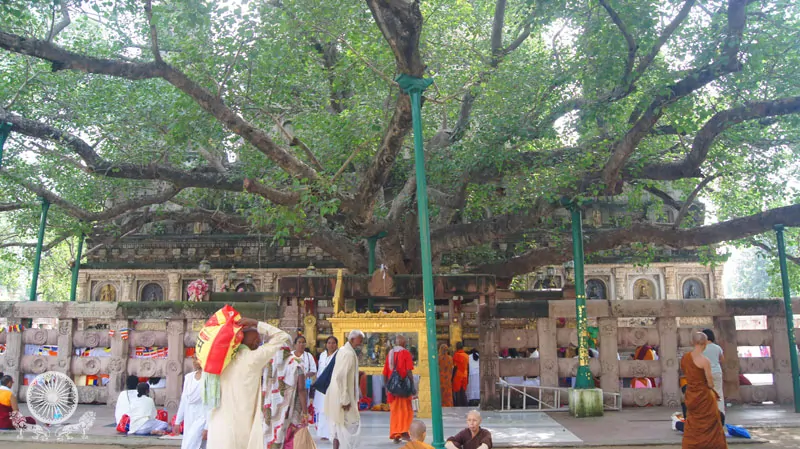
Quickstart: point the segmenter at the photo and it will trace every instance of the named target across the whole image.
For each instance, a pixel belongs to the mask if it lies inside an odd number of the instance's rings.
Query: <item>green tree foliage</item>
[[[273,0],[264,2],[8,0],[0,10],[0,120],[14,125],[0,172],[0,208],[15,237],[0,243],[6,249],[30,244],[37,224],[36,195],[52,200],[47,243],[59,249],[83,230],[99,242],[141,230],[146,223],[203,221],[221,229],[307,239],[358,272],[367,268],[364,238],[387,231],[379,245],[379,259],[397,273],[419,270],[409,101],[392,80],[399,73],[435,79],[425,95],[423,113],[432,214],[432,245],[435,258],[469,259],[475,270],[510,276],[569,259],[570,243],[557,201],[563,197],[580,201],[615,199],[629,206],[630,214],[588,234],[587,253],[629,246],[701,247],[729,241],[741,243],[778,223],[800,226],[797,186],[800,78],[794,75],[800,61],[800,3],[780,0],[678,1],[392,0],[341,1]],[[672,211],[673,222],[654,224],[642,205],[654,202]],[[715,206],[710,226],[686,207],[700,198]],[[516,242],[510,250],[497,250],[498,241]]]

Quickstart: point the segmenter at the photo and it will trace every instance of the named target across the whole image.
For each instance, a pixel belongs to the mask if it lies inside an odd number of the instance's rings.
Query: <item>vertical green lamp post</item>
[[[581,210],[577,204],[571,204],[571,214],[574,266],[575,274],[576,308],[576,323],[578,339],[579,363],[576,379],[575,389],[585,389],[594,388],[594,382],[589,368],[588,345],[588,331],[584,274],[584,262],[583,239]]]
[[[82,232],[79,237],[78,245],[74,262],[72,269],[71,285],[70,292],[70,301],[75,303],[76,299],[76,292],[77,288],[78,278],[80,263],[82,256],[82,252],[85,236],[86,235]]]
[[[800,374],[798,364],[798,356],[794,328],[794,315],[792,309],[791,295],[787,269],[786,255],[784,233],[784,225],[779,224],[774,227],[776,232],[779,255],[779,262],[781,273],[781,278],[787,326],[791,368],[792,372],[794,401],[795,412],[800,414]]]
[[[432,80],[414,77],[404,74],[398,76],[396,80],[402,89],[410,96],[411,102],[415,152],[416,186],[423,281],[423,293],[426,322],[430,380],[433,436],[433,446],[437,449],[444,449],[443,426],[441,404],[441,389],[438,366],[433,277],[428,206],[427,184],[426,180],[421,115],[421,96],[425,89],[432,84]]]
[[[48,200],[44,198],[41,198],[42,209],[41,213],[39,230],[34,262],[31,286],[29,294],[29,301],[37,301],[37,291],[41,257],[48,211],[50,204]]]

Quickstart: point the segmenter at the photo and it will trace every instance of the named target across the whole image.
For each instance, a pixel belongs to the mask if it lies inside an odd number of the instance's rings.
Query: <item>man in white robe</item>
[[[291,344],[290,336],[285,332],[268,324],[243,317],[239,322],[244,328],[245,333],[242,342],[230,363],[223,371],[220,377],[220,387],[221,393],[219,407],[211,411],[208,424],[207,449],[264,449],[261,386],[262,373],[269,360],[283,347],[289,348]],[[260,335],[267,336],[267,341],[259,347],[261,340]]]
[[[349,335],[347,343],[338,350],[330,384],[325,395],[324,413],[328,419],[333,439],[333,449],[340,449],[340,444],[345,449],[353,449],[357,447],[357,442],[360,431],[360,416],[358,408],[358,403],[360,394],[359,385],[359,369],[357,356],[354,350],[363,344],[364,333],[358,330],[352,330]]]
[[[195,371],[185,375],[179,408],[175,420],[176,424],[184,423],[183,436],[181,445],[181,449],[199,449],[203,446],[207,431],[208,408],[203,404],[202,397],[202,385],[201,381],[202,369],[196,356],[192,360]]]

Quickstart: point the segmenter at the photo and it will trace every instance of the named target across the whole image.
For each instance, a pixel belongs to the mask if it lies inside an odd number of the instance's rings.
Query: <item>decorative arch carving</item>
[[[683,299],[704,299],[709,298],[708,288],[705,282],[700,278],[692,276],[690,277],[684,278],[681,288],[681,294]]]
[[[118,300],[118,295],[119,287],[116,283],[109,281],[100,281],[95,287],[92,293],[92,301],[99,302],[114,302]]]
[[[164,301],[164,293],[165,291],[164,286],[157,282],[149,282],[142,285],[138,297],[140,302],[157,302]]]

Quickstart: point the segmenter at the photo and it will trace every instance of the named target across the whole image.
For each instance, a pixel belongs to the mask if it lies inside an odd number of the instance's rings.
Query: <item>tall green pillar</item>
[[[50,203],[47,199],[41,198],[42,209],[41,212],[37,243],[33,268],[32,280],[29,295],[29,301],[36,301],[37,297],[38,279],[40,267],[40,263],[43,246],[44,237],[48,211]]]
[[[570,207],[572,219],[572,232],[576,298],[576,323],[577,327],[579,364],[577,372],[575,389],[589,389],[595,387],[589,366],[588,345],[589,337],[587,320],[584,269],[584,262],[583,239],[581,210],[577,204],[573,203]]]
[[[78,276],[80,267],[80,263],[82,256],[82,251],[85,238],[85,235],[82,231],[79,237],[77,250],[76,255],[72,269],[72,273],[70,291],[70,301],[75,303],[76,299],[76,293],[78,280]]]
[[[431,250],[427,187],[421,115],[421,96],[425,89],[432,84],[432,80],[414,77],[404,74],[397,76],[396,81],[405,92],[410,95],[411,101],[415,152],[416,187],[423,282],[423,295],[425,312],[430,375],[433,440],[433,446],[437,449],[444,449],[443,427],[441,395],[437,354],[437,341],[435,313],[433,275]]]
[[[784,299],[785,315],[787,323],[787,328],[793,384],[794,404],[795,412],[800,414],[800,374],[798,364],[798,355],[795,336],[793,314],[789,281],[787,268],[785,244],[784,233],[784,225],[779,224],[774,226],[776,233],[779,256],[779,262],[781,273],[782,290]]]
[[[10,134],[10,132],[12,125],[11,123],[0,123],[0,168],[2,168],[3,156],[3,150],[4,144],[7,138]]]

